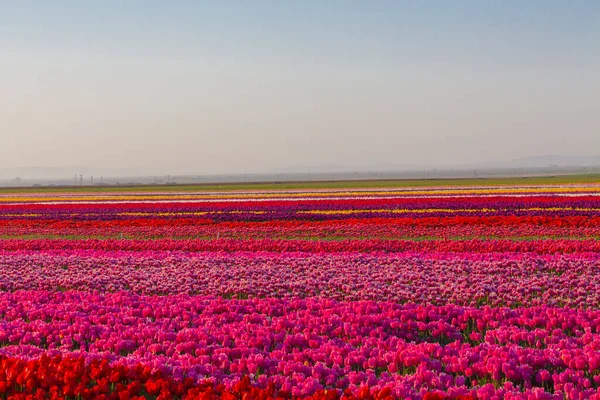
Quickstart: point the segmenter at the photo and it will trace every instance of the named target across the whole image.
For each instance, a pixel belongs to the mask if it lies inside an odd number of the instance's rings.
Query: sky
[[[132,169],[151,174],[201,174],[275,171],[289,167],[335,165],[363,167],[384,163],[398,165],[456,165],[552,154],[573,155],[600,155],[600,2],[592,0],[418,1],[387,0],[368,1],[336,0],[269,1],[41,0],[0,1],[0,168],[25,167],[74,167]]]

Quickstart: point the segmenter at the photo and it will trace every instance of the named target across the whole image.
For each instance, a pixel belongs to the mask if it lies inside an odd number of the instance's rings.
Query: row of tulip
[[[155,203],[151,202],[126,202],[114,201],[106,203],[89,202],[83,203],[38,203],[0,204],[0,215],[40,213],[49,214],[74,213],[82,214],[123,213],[178,213],[198,211],[204,212],[259,211],[275,211],[291,213],[295,211],[322,211],[375,209],[376,210],[412,210],[419,211],[439,209],[461,210],[468,209],[507,210],[538,208],[553,210],[566,208],[595,209],[600,205],[600,196],[594,195],[571,197],[545,196],[526,197],[500,196],[485,197],[479,196],[460,197],[382,198],[364,198],[308,199],[296,198],[273,200],[261,198],[239,201],[216,201],[170,202]]]
[[[247,375],[229,388],[222,384],[215,384],[209,381],[197,383],[189,378],[177,381],[159,372],[153,372],[147,367],[141,364],[134,367],[126,367],[122,365],[110,365],[106,359],[98,358],[87,359],[81,356],[59,356],[52,357],[44,354],[39,358],[26,361],[18,358],[0,357],[0,395],[6,398],[28,400],[61,399],[73,397],[80,399],[95,399],[142,400],[150,397],[159,400],[177,399],[196,400],[291,399],[291,393],[283,390],[277,390],[272,383],[263,388],[254,387]],[[366,386],[357,391],[320,390],[309,396],[305,396],[307,400],[337,400],[342,397],[349,400],[381,400],[393,398],[391,389],[387,388],[373,393]],[[439,393],[425,393],[424,399],[443,399],[449,397]],[[473,400],[473,395],[452,396],[458,400]]]
[[[514,216],[527,218],[544,217],[553,215],[565,218],[579,217],[596,218],[600,217],[600,207],[595,208],[534,209],[518,210],[483,210],[479,209],[461,210],[439,209],[415,210],[355,210],[302,212],[298,210],[290,211],[255,211],[215,212],[192,212],[188,214],[164,213],[136,213],[128,214],[124,213],[114,214],[107,213],[89,214],[80,214],[66,213],[53,215],[49,214],[10,214],[0,215],[0,220],[11,221],[15,219],[51,220],[61,219],[75,221],[106,221],[113,220],[128,221],[132,219],[147,218],[162,218],[166,219],[177,218],[185,218],[205,220],[222,223],[231,222],[264,222],[284,220],[313,221],[326,221],[345,220],[351,218],[369,219],[374,218],[409,218],[413,219],[422,218],[444,218],[453,216],[482,218],[491,217]]]
[[[599,192],[595,194],[571,196],[543,195],[527,196],[490,195],[486,196],[477,195],[471,196],[430,196],[408,197],[404,196],[396,197],[392,196],[374,197],[346,197],[324,198],[306,197],[274,198],[257,197],[252,199],[226,200],[204,200],[200,198],[194,201],[181,202],[176,200],[159,202],[145,201],[130,201],[120,200],[113,196],[106,196],[107,201],[90,201],[70,203],[66,202],[14,203],[1,203],[2,209],[15,211],[48,210],[66,209],[71,210],[94,210],[102,208],[118,210],[128,210],[147,211],[155,208],[162,211],[173,210],[187,210],[199,207],[203,210],[248,209],[287,209],[297,204],[303,209],[312,209],[327,208],[334,209],[353,208],[386,207],[397,208],[401,206],[414,209],[425,208],[463,208],[467,207],[482,208],[522,208],[534,206],[561,207],[573,204],[582,207],[598,205]]]
[[[600,312],[544,307],[514,309],[484,307],[480,309],[455,306],[403,306],[388,302],[338,302],[326,299],[276,299],[230,300],[208,297],[172,296],[140,296],[124,293],[102,295],[77,292],[54,293],[37,291],[0,295],[4,323],[0,328],[0,355],[25,361],[68,354],[88,360],[105,359],[111,365],[132,369],[142,364],[152,373],[181,382],[191,379],[195,384],[208,381],[231,388],[247,375],[258,388],[272,387],[295,396],[310,396],[325,390],[359,392],[366,386],[374,393],[385,391],[397,398],[422,398],[427,392],[439,391],[452,395],[470,395],[486,398],[525,395],[530,398],[587,398],[600,392]],[[63,386],[72,388],[79,382],[73,377]],[[7,371],[0,368],[0,381],[9,379]]]
[[[437,196],[500,195],[520,196],[527,195],[577,195],[596,194],[600,193],[600,186],[596,184],[587,184],[583,185],[534,185],[442,187],[417,187],[366,189],[357,189],[287,190],[261,191],[202,191],[140,192],[91,192],[83,193],[63,192],[42,194],[38,192],[6,193],[0,194],[0,203],[35,202],[119,201],[150,201],[154,202],[179,200],[181,201],[251,199],[307,198],[350,197],[354,198],[375,197]]]
[[[255,297],[299,298],[318,297],[348,301],[365,300],[392,301],[400,303],[508,306],[541,305],[595,308],[600,302],[600,256],[563,255],[543,256],[508,253],[488,254],[402,253],[387,255],[370,255],[362,253],[279,253],[247,252],[230,254],[212,253],[141,252],[133,257],[130,252],[80,251],[32,251],[0,252],[0,290],[11,292],[21,290],[78,290],[104,292],[130,291],[135,293],[164,295],[187,294],[242,298]]]
[[[138,252],[143,251],[221,252],[294,252],[317,253],[342,253],[353,252],[370,253],[421,252],[482,253],[499,253],[514,252],[538,254],[557,254],[596,253],[600,252],[600,241],[592,239],[542,239],[517,241],[504,239],[492,240],[475,239],[467,240],[431,240],[425,241],[403,240],[383,240],[379,239],[320,241],[264,239],[237,240],[228,238],[207,240],[201,239],[186,239],[182,240],[162,239],[153,240],[83,239],[72,240],[56,239],[8,239],[0,240],[0,251],[10,251],[31,250],[35,251],[50,250],[93,250]]]
[[[372,218],[368,219],[354,218],[332,221],[306,221],[290,220],[270,221],[261,223],[235,222],[225,222],[219,225],[206,218],[131,218],[127,220],[85,221],[62,219],[55,219],[33,220],[14,218],[9,221],[1,219],[0,224],[1,229],[7,229],[14,225],[20,226],[24,229],[37,229],[46,226],[59,228],[74,228],[79,227],[87,229],[136,226],[157,228],[166,227],[181,227],[203,225],[212,225],[213,230],[223,226],[229,229],[242,229],[246,227],[265,227],[265,229],[306,229],[323,227],[329,229],[374,229],[374,227],[408,228],[415,227],[429,228],[438,227],[450,228],[458,226],[477,226],[482,225],[490,228],[497,227],[517,227],[523,225],[528,225],[544,227],[592,228],[600,224],[600,217],[571,216],[567,217],[549,215],[545,216],[524,217],[512,216],[491,216],[487,217],[465,216],[432,217],[412,218]]]
[[[4,237],[25,238],[29,237],[50,238],[73,237],[82,238],[114,238],[121,237],[129,239],[160,238],[180,239],[199,238],[211,238],[254,239],[258,238],[320,240],[330,238],[361,239],[437,238],[442,239],[497,238],[600,238],[600,217],[559,217],[555,216],[525,218],[515,217],[474,217],[359,219],[328,221],[300,221],[296,220],[255,222],[235,222],[215,223],[209,220],[197,219],[142,219],[97,221],[43,220],[28,220],[22,219],[0,220],[0,231]]]
[[[178,215],[174,214],[160,215],[148,214],[144,216],[139,214],[131,215],[94,214],[83,215],[77,214],[73,215],[67,214],[61,216],[53,215],[20,216],[10,215],[0,216],[0,220],[11,221],[18,219],[51,220],[62,219],[72,221],[129,221],[133,219],[146,218],[151,219],[162,218],[166,219],[179,218],[188,218],[194,220],[207,221],[219,223],[244,222],[266,222],[287,220],[306,221],[342,221],[350,218],[371,219],[409,218],[412,220],[420,218],[445,218],[453,216],[466,217],[477,217],[481,218],[511,216],[530,218],[539,217],[543,218],[549,215],[553,215],[563,218],[581,217],[596,218],[600,217],[600,208],[580,210],[568,209],[557,211],[545,210],[511,211],[482,211],[478,210],[454,211],[432,211],[411,213],[403,211],[398,212],[390,211],[376,211],[332,213],[326,212],[322,213],[294,212],[290,213],[282,212],[246,212],[224,213],[196,213],[196,215]]]

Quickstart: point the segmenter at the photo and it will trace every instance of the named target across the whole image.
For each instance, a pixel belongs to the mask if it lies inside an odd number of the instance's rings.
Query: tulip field
[[[217,399],[545,399],[600,399],[600,183],[487,185],[484,179],[480,186],[451,186],[258,190],[71,191],[57,192],[28,191],[0,193],[0,397],[19,399]]]

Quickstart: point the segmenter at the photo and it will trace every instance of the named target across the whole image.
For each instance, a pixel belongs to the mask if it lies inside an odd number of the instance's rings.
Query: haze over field
[[[299,165],[266,170],[250,169],[228,174],[212,174],[202,170],[192,171],[197,173],[180,174],[193,181],[200,178],[217,181],[221,178],[236,181],[246,180],[250,178],[260,181],[278,179],[304,180],[312,177],[319,178],[318,174],[335,174],[320,177],[330,179],[351,179],[353,174],[363,173],[355,178],[364,178],[376,173],[385,173],[387,178],[415,177],[414,173],[436,174],[443,176],[463,177],[472,175],[474,170],[487,175],[510,175],[515,173],[542,174],[549,174],[600,171],[600,156],[554,156],[529,157],[511,160],[499,160],[470,164],[436,165],[383,163],[367,164],[358,162],[354,164],[325,164]],[[58,180],[68,184],[75,175],[85,177],[85,183],[89,182],[90,177],[96,177],[96,184],[101,177],[113,178],[145,178],[144,181],[153,180],[152,175],[156,175],[156,179],[164,179],[170,171],[166,170],[158,174],[152,174],[143,169],[94,168],[78,166],[69,167],[17,167],[0,169],[0,180],[11,180],[14,184],[16,178],[34,180],[38,183],[45,179]]]
[[[352,169],[371,168],[377,165],[418,166],[482,165],[550,154],[594,157],[600,150],[600,51],[600,2],[522,1],[487,2],[467,1],[377,1],[226,2],[114,0],[100,1],[24,1],[4,3],[0,15],[0,170],[15,172],[24,167],[85,169],[94,174],[116,171],[141,174],[236,173],[337,166]]]

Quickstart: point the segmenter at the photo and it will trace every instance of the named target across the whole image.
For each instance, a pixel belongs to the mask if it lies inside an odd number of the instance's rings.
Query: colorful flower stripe
[[[152,204],[148,203],[45,205],[8,205],[0,206],[0,223],[11,223],[16,220],[69,221],[136,221],[142,219],[189,220],[189,223],[211,221],[217,223],[244,222],[297,221],[333,221],[383,219],[395,219],[409,221],[416,225],[420,225],[419,219],[436,219],[440,221],[462,218],[496,219],[501,218],[520,218],[524,221],[552,218],[557,219],[596,219],[600,217],[600,197],[588,197],[577,198],[544,197],[532,198],[464,198],[459,201],[450,201],[446,199],[429,199],[421,201],[402,199],[397,201],[367,200],[278,202],[210,203],[172,203]]]
[[[146,201],[181,200],[185,201],[194,200],[249,199],[258,198],[262,199],[332,197],[365,197],[388,196],[425,196],[448,195],[482,195],[505,194],[510,195],[545,194],[600,194],[600,186],[596,185],[555,185],[553,186],[524,186],[459,188],[413,188],[378,190],[299,191],[301,192],[286,191],[249,192],[237,191],[222,192],[154,193],[82,193],[78,194],[66,193],[60,193],[44,195],[36,194],[8,194],[0,196],[0,203],[67,202],[87,201],[91,202],[108,200],[113,201]]]
[[[60,228],[79,227],[90,229],[97,227],[103,228],[137,226],[148,226],[154,228],[169,226],[175,227],[186,226],[210,225],[211,229],[218,229],[223,226],[229,229],[242,229],[254,227],[265,227],[270,229],[277,227],[284,229],[308,229],[316,227],[337,228],[355,228],[368,230],[374,227],[406,228],[415,227],[434,227],[451,228],[455,226],[463,226],[484,225],[489,227],[502,226],[515,227],[521,225],[530,225],[554,227],[587,228],[596,227],[600,221],[600,217],[571,216],[567,217],[549,215],[528,217],[510,216],[479,217],[475,216],[459,216],[414,218],[379,218],[361,219],[355,218],[332,221],[306,221],[286,220],[264,222],[259,224],[249,223],[245,221],[215,224],[211,220],[202,218],[193,219],[185,218],[174,218],[170,219],[156,218],[138,218],[126,220],[86,221],[77,221],[69,219],[49,219],[39,220],[17,219],[0,221],[1,229],[7,229],[16,224],[30,229],[41,228],[48,226]]]
[[[37,290],[57,291],[76,290],[104,292],[130,291],[134,293],[166,295],[185,294],[244,299],[256,297],[289,298],[319,297],[345,301],[385,299],[399,303],[436,304],[453,304],[471,306],[566,306],[576,308],[595,308],[600,302],[600,255],[537,256],[518,254],[480,254],[416,253],[388,255],[368,255],[360,253],[336,254],[276,253],[204,254],[200,255],[166,252],[143,252],[133,257],[128,252],[80,251],[45,252],[18,251],[14,252],[0,252],[0,291]]]
[[[262,222],[286,220],[320,221],[337,220],[344,220],[350,218],[370,219],[375,218],[443,218],[452,216],[467,217],[483,217],[516,216],[525,218],[544,217],[550,214],[561,217],[585,217],[594,218],[600,216],[600,210],[586,209],[566,209],[562,210],[524,210],[502,211],[483,210],[471,211],[460,210],[448,212],[449,211],[413,212],[375,212],[365,211],[358,213],[341,214],[337,213],[313,214],[294,212],[275,211],[266,213],[253,211],[247,212],[223,213],[199,213],[195,215],[187,215],[188,218],[204,220],[209,220],[213,222]],[[47,220],[63,219],[74,220],[94,220],[98,221],[139,219],[143,216],[139,214],[126,215],[112,214],[101,213],[103,214],[70,214],[36,215],[27,214],[18,216],[21,218]],[[160,217],[166,219],[187,217],[184,215],[166,215]],[[13,221],[15,216],[0,216],[0,220]],[[146,218],[155,219],[157,215],[147,214]]]
[[[289,239],[309,239],[340,238],[355,239],[442,238],[540,238],[545,237],[570,238],[600,238],[600,217],[573,216],[569,217],[549,216],[524,217],[508,216],[486,217],[466,217],[407,218],[388,218],[352,219],[329,221],[306,221],[296,220],[257,222],[233,222],[215,223],[211,220],[186,218],[173,219],[157,218],[141,218],[126,220],[85,221],[79,220],[30,220],[24,219],[0,220],[0,231],[4,237],[42,237],[117,238],[121,237],[137,239],[152,238],[170,238],[174,239],[197,238],[217,238],[249,239],[256,238]]]
[[[159,372],[153,372],[142,364],[132,367],[126,367],[122,365],[111,365],[104,359],[92,359],[86,363],[85,357],[56,356],[51,358],[44,354],[38,359],[24,361],[18,358],[0,357],[0,370],[4,371],[4,376],[0,375],[0,395],[6,396],[10,399],[61,399],[67,397],[73,397],[85,399],[112,399],[141,400],[150,396],[159,400],[178,398],[189,400],[211,400],[224,399],[233,400],[250,399],[291,398],[291,393],[276,389],[272,383],[265,388],[254,387],[247,375],[229,388],[221,384],[215,384],[209,381],[197,384],[191,378],[178,381]],[[319,390],[305,399],[324,399],[337,400],[343,395],[345,399],[381,400],[391,398],[391,389],[387,388],[373,393],[365,386],[355,394],[348,390],[343,393],[335,390]],[[426,393],[425,398],[437,398],[440,394]],[[455,396],[456,399],[469,400],[474,396]],[[36,393],[33,397],[29,394]]]
[[[581,188],[600,188],[600,183],[587,182],[577,183],[545,184],[514,184],[476,185],[443,185],[421,186],[387,187],[368,187],[368,181],[365,187],[343,188],[293,188],[268,190],[270,189],[247,189],[223,190],[166,190],[162,191],[156,190],[130,190],[124,191],[120,190],[114,191],[108,190],[75,192],[77,191],[51,192],[51,196],[71,196],[75,197],[96,196],[110,197],[116,195],[140,196],[155,195],[200,195],[241,194],[246,195],[291,194],[322,193],[326,194],[350,192],[355,193],[363,193],[368,192],[383,193],[401,190],[408,191],[455,190],[478,190],[487,189],[491,191],[508,189],[512,190],[521,189],[560,188],[575,190]],[[48,193],[43,191],[5,192],[0,193],[0,197],[12,197],[16,195],[22,195],[32,197],[47,197]]]
[[[168,212],[231,210],[308,210],[333,209],[337,210],[382,208],[405,209],[446,208],[454,209],[465,208],[494,208],[565,207],[595,208],[600,207],[600,196],[559,197],[555,195],[527,197],[471,196],[456,198],[438,198],[432,197],[410,198],[345,198],[332,200],[328,199],[303,199],[275,200],[261,199],[247,200],[236,202],[225,201],[165,202],[161,203],[145,202],[80,203],[64,204],[1,204],[0,210],[6,210],[13,213],[18,212],[45,211],[54,210],[72,212],[82,211],[111,210],[150,212],[159,211]]]
[[[203,240],[194,239],[184,240],[159,239],[155,240],[124,240],[108,239],[104,240],[92,239],[75,240],[47,239],[8,239],[0,241],[0,250],[10,251],[27,250],[85,250],[130,251],[134,252],[149,251],[217,252],[276,252],[337,253],[360,252],[369,253],[412,252],[429,252],[433,251],[459,253],[471,253],[516,252],[540,254],[600,253],[600,242],[596,240],[549,239],[516,241],[503,239],[495,240],[444,240],[424,241],[402,240],[349,240],[327,241],[283,240],[262,239],[254,240],[243,240],[225,239]]]
[[[0,196],[0,203],[6,203],[23,202],[27,203],[40,202],[50,202],[59,201],[63,202],[90,201],[102,201],[108,199],[112,201],[132,201],[139,200],[150,201],[173,200],[195,200],[199,199],[206,200],[231,199],[266,198],[300,198],[323,197],[339,197],[400,196],[415,196],[424,195],[428,196],[443,195],[476,195],[507,194],[511,195],[548,193],[565,194],[579,194],[600,193],[600,186],[548,186],[536,187],[529,186],[527,187],[489,187],[467,188],[431,188],[427,189],[419,188],[414,188],[391,190],[361,190],[296,192],[281,192],[277,191],[267,192],[232,192],[210,193],[199,192],[191,193],[177,193],[179,192],[157,194],[123,193],[100,194],[88,193],[74,195],[70,193],[54,194],[43,196],[38,195],[18,194]]]

